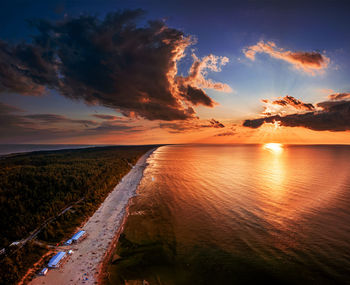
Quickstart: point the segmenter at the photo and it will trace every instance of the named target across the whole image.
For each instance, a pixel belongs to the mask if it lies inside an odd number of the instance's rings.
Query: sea
[[[130,203],[129,213],[112,260],[108,268],[108,284],[350,284],[350,146],[340,145],[284,145],[275,143],[260,145],[173,145],[159,147],[150,157],[137,193]]]

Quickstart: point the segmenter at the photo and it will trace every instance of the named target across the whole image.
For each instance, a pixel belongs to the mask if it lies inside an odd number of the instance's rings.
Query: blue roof
[[[82,230],[73,235],[73,237],[71,239],[75,241],[79,239],[79,238],[85,234],[85,231]]]
[[[51,258],[48,264],[48,267],[54,267],[58,265],[58,264],[61,260],[66,254],[67,253],[62,251],[60,252],[59,252],[54,256]]]
[[[70,239],[65,242],[66,245],[70,245],[72,243],[72,239]]]

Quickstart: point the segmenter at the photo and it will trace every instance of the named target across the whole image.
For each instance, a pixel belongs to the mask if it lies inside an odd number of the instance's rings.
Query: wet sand
[[[94,214],[81,229],[87,232],[86,238],[76,244],[69,246],[60,247],[59,250],[67,250],[72,249],[74,252],[60,268],[50,270],[46,276],[39,276],[33,279],[29,284],[35,285],[42,284],[50,285],[81,284],[97,284],[98,275],[104,259],[115,239],[122,224],[128,203],[129,199],[135,195],[138,186],[142,178],[147,159],[155,149],[152,149],[142,156],[133,168],[112,191]]]

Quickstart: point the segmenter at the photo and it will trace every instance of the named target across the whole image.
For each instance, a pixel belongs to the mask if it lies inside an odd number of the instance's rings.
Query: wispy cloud
[[[65,138],[73,139],[72,138],[87,136],[87,137],[96,136],[103,136],[109,134],[125,134],[144,131],[145,127],[131,123],[127,119],[121,120],[103,120],[101,123],[93,120],[73,119],[60,114],[25,114],[26,111],[10,105],[4,104],[0,102],[0,132],[2,135],[0,138],[0,143],[12,143],[13,141],[28,142],[47,141]]]
[[[206,120],[200,120],[199,119],[195,120],[179,121],[167,123],[160,123],[159,126],[160,128],[168,130],[171,133],[179,133],[191,131],[198,131],[209,128],[223,128],[226,126],[225,125],[218,121],[214,119]]]
[[[285,61],[293,65],[296,69],[301,70],[311,75],[316,75],[316,72],[320,72],[326,69],[330,63],[330,59],[326,56],[318,52],[308,52],[300,51],[294,52],[277,47],[275,43],[270,41],[268,42],[261,41],[256,44],[251,46],[250,46],[243,50],[246,57],[254,61],[257,53],[265,53],[271,56],[271,57]]]

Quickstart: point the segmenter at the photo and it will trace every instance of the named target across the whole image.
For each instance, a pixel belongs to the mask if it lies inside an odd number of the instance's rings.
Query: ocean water
[[[232,146],[192,145],[162,146],[151,155],[138,191],[138,196],[133,199],[129,211],[129,215],[117,248],[114,260],[109,267],[109,284],[139,284],[144,280],[152,284],[261,284],[267,282],[271,284],[350,284],[350,146],[286,146],[274,144],[270,145],[240,145]]]

